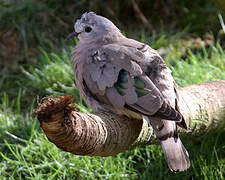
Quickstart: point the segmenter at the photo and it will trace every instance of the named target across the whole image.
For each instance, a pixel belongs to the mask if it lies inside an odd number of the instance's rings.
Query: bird
[[[76,36],[79,40],[73,51],[72,59],[74,66],[75,83],[82,97],[87,105],[91,107],[94,111],[107,110],[120,115],[124,115],[128,117],[142,120],[147,119],[153,129],[156,136],[159,141],[169,168],[172,172],[186,171],[190,166],[190,161],[188,152],[182,143],[178,134],[177,125],[186,130],[188,129],[183,116],[179,110],[178,101],[179,103],[178,88],[171,74],[171,70],[167,66],[156,50],[155,50],[148,45],[130,38],[125,37],[117,27],[108,19],[93,12],[86,12],[74,23],[74,32],[68,35],[67,40]]]

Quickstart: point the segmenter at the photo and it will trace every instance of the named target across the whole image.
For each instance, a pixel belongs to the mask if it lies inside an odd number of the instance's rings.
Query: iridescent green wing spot
[[[127,89],[126,84],[128,81],[127,74],[128,76],[129,72],[123,69],[119,72],[119,74],[118,79],[116,83],[115,82],[114,86],[119,94],[123,96],[126,95],[126,94],[124,90],[125,89]],[[144,88],[146,87],[145,83],[138,78],[139,77],[134,77],[134,85],[136,93],[138,97],[141,97],[148,94],[148,90],[147,92]]]
[[[136,93],[138,97],[141,97],[148,94],[148,91],[144,90],[145,86],[146,87],[145,83],[138,78],[139,77],[134,77],[134,85]]]
[[[127,93],[124,92],[124,89],[127,89],[126,85],[125,85],[128,81],[127,76],[129,73],[129,72],[123,69],[119,72],[118,80],[117,81],[114,85],[114,86],[119,94],[123,96]]]

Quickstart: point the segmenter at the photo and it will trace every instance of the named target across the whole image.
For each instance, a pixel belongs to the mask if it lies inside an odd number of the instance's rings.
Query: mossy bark
[[[114,155],[132,148],[153,144],[157,142],[155,137],[152,133],[153,131],[147,120],[143,120],[129,119],[124,116],[120,116],[107,111],[102,111],[92,114],[77,112],[76,107],[72,102],[73,96],[62,96],[58,98],[47,98],[41,103],[35,111],[42,128],[50,141],[63,150],[79,155],[100,156],[107,156]],[[194,136],[200,136],[210,131],[223,127],[225,120],[225,81],[219,80],[221,81],[216,81],[188,86],[179,90],[179,105],[181,113],[183,114],[190,129],[190,132],[180,132],[181,135]]]

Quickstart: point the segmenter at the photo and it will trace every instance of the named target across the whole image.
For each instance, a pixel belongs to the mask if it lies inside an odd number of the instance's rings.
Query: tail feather
[[[167,162],[169,169],[174,172],[187,170],[190,166],[189,154],[188,153],[181,141],[179,137],[178,137],[176,141],[175,141],[174,137],[170,137],[165,140],[163,140],[160,142],[164,153],[165,158]]]
[[[155,116],[159,117],[163,119],[173,121],[180,122],[184,119],[181,113],[175,109],[167,103],[164,101],[161,107],[154,115]]]

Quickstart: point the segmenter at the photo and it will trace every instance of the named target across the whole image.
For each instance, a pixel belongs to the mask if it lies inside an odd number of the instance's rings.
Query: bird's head
[[[76,21],[74,26],[75,32],[74,32],[69,35],[68,35],[67,39],[69,39],[75,36],[77,36],[78,37],[80,41],[84,41],[88,42],[105,40],[107,38],[113,38],[111,39],[115,38],[110,36],[120,35],[121,34],[119,29],[109,20],[106,18],[99,15],[97,15],[93,12],[88,12],[90,13],[84,13],[81,18]]]

